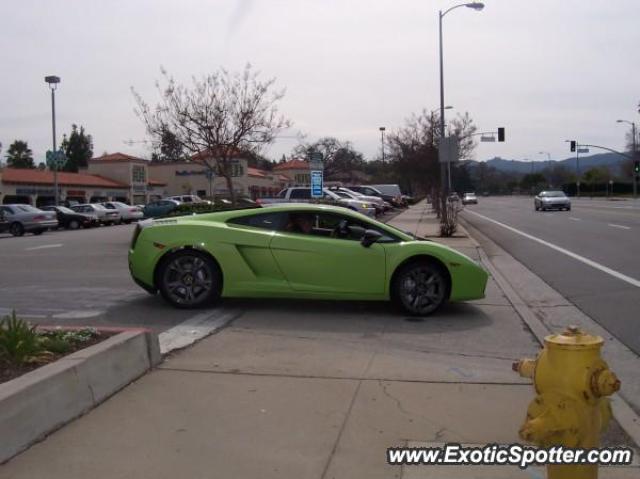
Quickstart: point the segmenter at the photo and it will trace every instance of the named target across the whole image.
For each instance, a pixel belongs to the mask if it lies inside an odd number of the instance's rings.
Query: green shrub
[[[4,360],[12,364],[18,365],[30,362],[42,354],[44,350],[35,326],[31,326],[28,322],[18,319],[14,310],[10,316],[5,316],[0,322],[0,359]]]
[[[257,206],[252,200],[245,198],[240,198],[236,200],[237,204],[235,208],[232,205],[230,200],[222,199],[218,199],[211,203],[184,203],[179,205],[172,211],[162,217],[169,217],[209,213],[231,209],[253,208]]]

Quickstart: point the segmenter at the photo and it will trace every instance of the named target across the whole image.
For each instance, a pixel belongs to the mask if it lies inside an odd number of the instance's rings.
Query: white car
[[[95,215],[98,219],[99,223],[105,225],[112,225],[118,223],[120,216],[116,211],[107,209],[106,207],[101,204],[95,203],[97,204],[80,204],[71,206],[71,209],[75,212],[83,214]]]
[[[177,195],[171,196],[163,199],[168,200],[172,200],[177,201],[183,203],[205,203],[210,204],[211,202],[203,199],[196,195]]]
[[[101,204],[106,208],[118,212],[119,216],[119,223],[124,223],[128,224],[133,221],[137,221],[143,219],[144,215],[142,209],[136,206],[132,206],[121,202],[114,201],[112,202],[105,202]]]

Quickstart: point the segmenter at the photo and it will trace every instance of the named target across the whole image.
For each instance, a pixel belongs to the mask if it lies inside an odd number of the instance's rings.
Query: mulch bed
[[[14,365],[0,361],[0,384],[7,382],[33,370],[51,363],[63,357],[85,348],[92,346],[105,340],[117,333],[100,331],[97,335],[87,341],[72,344],[70,350],[63,354],[59,354],[47,353],[47,355],[40,358],[35,362],[21,365]]]

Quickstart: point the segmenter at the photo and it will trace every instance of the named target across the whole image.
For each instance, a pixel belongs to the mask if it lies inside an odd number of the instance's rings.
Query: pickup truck
[[[313,200],[310,187],[290,187],[282,190],[275,198],[260,198],[256,199],[256,203],[263,205],[292,202],[293,203],[307,203]],[[370,217],[375,217],[376,210],[373,204],[368,202],[351,198],[344,198],[327,188],[323,188],[323,196],[322,200],[330,200],[340,205],[359,212]]]

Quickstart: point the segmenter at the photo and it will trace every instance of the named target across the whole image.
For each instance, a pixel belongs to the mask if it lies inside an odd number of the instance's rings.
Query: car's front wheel
[[[10,225],[9,231],[12,235],[16,237],[24,235],[24,228],[21,223],[15,222]]]
[[[74,230],[78,229],[80,226],[80,224],[78,220],[71,220],[68,225],[69,229]]]
[[[163,298],[172,305],[179,308],[195,308],[212,303],[219,299],[222,288],[222,274],[217,264],[208,256],[198,251],[192,250],[182,250],[165,258],[158,267],[157,276],[157,286]]]
[[[450,288],[449,279],[443,267],[431,261],[416,261],[406,265],[395,275],[392,287],[393,299],[409,314],[417,316],[425,316],[431,314],[441,307],[448,298]]]

